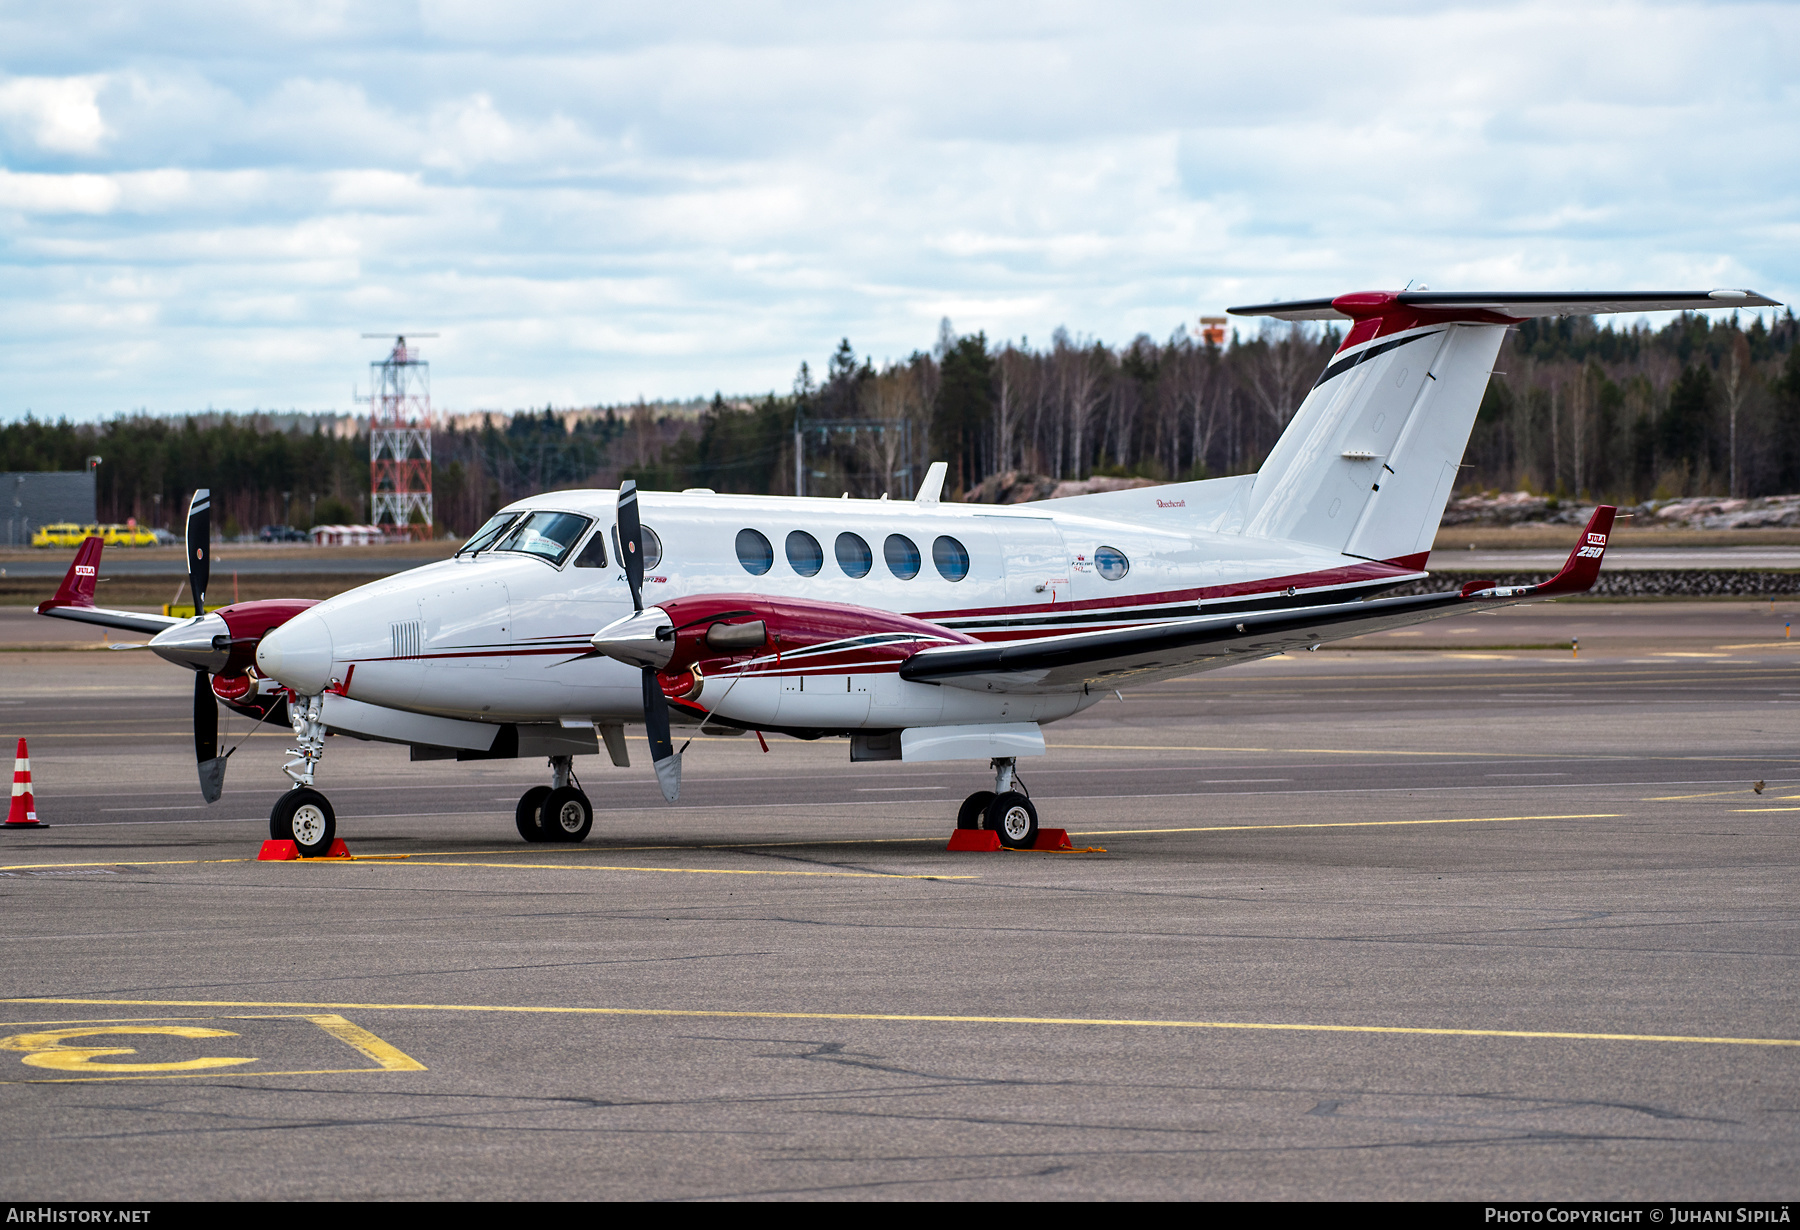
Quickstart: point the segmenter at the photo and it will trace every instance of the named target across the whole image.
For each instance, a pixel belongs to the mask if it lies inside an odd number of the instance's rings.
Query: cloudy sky
[[[1058,325],[1117,344],[1142,331],[1159,337],[1233,303],[1425,282],[1438,289],[1754,288],[1789,303],[1800,294],[1800,5],[1691,3],[1154,3],[620,4],[603,0],[59,3],[0,4],[0,418],[228,409],[346,410],[382,347],[361,332],[427,331],[437,404],[452,411],[787,389],[802,358],[819,367],[840,336],[879,361],[929,347],[944,316],[961,331],[1044,342]]]

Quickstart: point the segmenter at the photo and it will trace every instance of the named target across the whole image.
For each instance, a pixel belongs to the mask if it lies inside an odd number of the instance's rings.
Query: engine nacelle
[[[660,674],[679,679],[699,668],[703,676],[733,667],[766,666],[774,673],[797,667],[805,671],[889,671],[921,649],[936,644],[975,643],[974,637],[913,617],[855,605],[744,594],[706,594],[661,603],[674,647]]]

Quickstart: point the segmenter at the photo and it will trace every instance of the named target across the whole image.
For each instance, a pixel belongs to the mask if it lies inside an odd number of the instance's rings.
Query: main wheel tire
[[[271,813],[270,826],[272,840],[292,840],[303,857],[320,857],[328,852],[335,834],[335,815],[331,805],[322,793],[306,786],[286,792],[278,799]]]
[[[524,793],[517,806],[515,816],[518,832],[528,842],[541,842],[549,839],[542,826],[542,805],[552,791],[550,786],[539,785],[531,788]]]
[[[1038,832],[1038,817],[1034,806],[1026,796],[1017,792],[1007,792],[996,797],[987,809],[985,827],[996,832],[1002,845],[1014,849],[1028,849],[1033,846]]]
[[[973,793],[961,804],[957,819],[957,828],[962,829],[978,829],[982,827],[985,813],[995,797],[994,792],[985,790]]]
[[[543,840],[563,842],[581,842],[592,828],[593,816],[591,802],[583,792],[571,785],[550,791],[541,807]]]

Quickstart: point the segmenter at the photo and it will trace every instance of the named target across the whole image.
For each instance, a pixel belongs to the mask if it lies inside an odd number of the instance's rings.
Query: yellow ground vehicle
[[[74,523],[51,523],[40,527],[33,535],[32,547],[76,547],[89,536],[101,536],[106,545],[128,547],[158,545],[154,531],[138,525],[113,524],[80,526]]]
[[[53,523],[40,526],[33,536],[32,547],[77,547],[87,535],[83,527],[72,523]]]

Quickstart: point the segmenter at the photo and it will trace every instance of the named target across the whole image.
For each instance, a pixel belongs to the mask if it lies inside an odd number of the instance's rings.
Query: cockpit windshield
[[[490,548],[503,532],[523,515],[516,511],[498,513],[490,519],[457,550],[456,555],[471,554]]]
[[[591,522],[589,518],[565,512],[537,511],[528,514],[506,534],[495,549],[533,554],[560,567]]]

